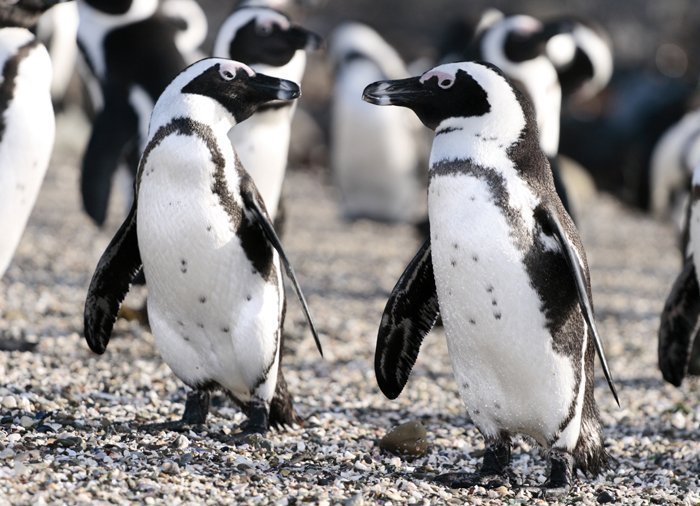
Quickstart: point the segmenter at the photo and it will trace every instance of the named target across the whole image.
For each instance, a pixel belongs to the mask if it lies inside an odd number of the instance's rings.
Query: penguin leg
[[[553,448],[550,452],[549,457],[550,467],[549,476],[543,487],[543,495],[547,497],[560,497],[566,495],[570,490],[573,481],[574,459],[571,453],[564,449],[558,448]]]
[[[141,426],[142,430],[152,432],[165,430],[180,431],[187,430],[194,426],[203,425],[206,421],[209,409],[209,405],[210,395],[208,391],[200,389],[194,389],[188,393],[184,412],[180,420],[149,424]]]
[[[498,438],[491,441],[487,441],[487,445],[481,466],[476,473],[458,472],[446,473],[436,477],[437,482],[447,485],[452,488],[466,488],[476,486],[480,486],[486,488],[497,488],[504,485],[509,486],[514,473],[510,470],[511,448],[509,435],[503,434]]]

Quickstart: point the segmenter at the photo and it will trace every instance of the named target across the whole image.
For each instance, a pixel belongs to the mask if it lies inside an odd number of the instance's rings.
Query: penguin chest
[[[277,358],[283,296],[277,253],[272,254],[273,265],[266,277],[256,270],[243,247],[234,225],[234,219],[222,205],[221,197],[213,191],[215,167],[189,158],[182,146],[188,144],[190,153],[202,152],[203,146],[183,136],[174,135],[167,138],[149,154],[149,162],[143,166],[138,196],[137,226],[139,245],[147,281],[149,317],[159,351],[178,377],[193,387],[214,380],[244,401]]]
[[[576,390],[574,369],[569,358],[555,352],[541,302],[526,269],[523,251],[532,240],[531,208],[515,209],[524,219],[517,220],[503,208],[518,201],[498,193],[516,189],[514,184],[496,185],[484,178],[467,175],[432,176],[429,191],[429,213],[433,264],[439,303],[454,371],[459,390],[474,421],[486,436],[496,436],[502,431],[528,434],[543,444],[549,444],[567,415]]]
[[[287,164],[290,138],[291,120],[294,106],[290,105],[279,109],[266,110],[258,112],[244,122],[233,127],[229,133],[230,142],[235,148],[243,166],[253,179],[264,201],[270,218],[274,220],[277,211]]]
[[[29,32],[18,29],[2,29],[0,33],[0,53],[7,53],[0,56],[0,61],[4,60],[5,73],[2,85],[6,101],[0,111],[2,127],[0,131],[0,236],[0,276],[5,271],[18,244],[40,189],[49,161],[54,142],[55,127],[53,111],[50,95],[51,67],[48,53],[42,45],[36,45],[18,49],[11,47],[11,52],[7,54],[8,48],[4,47],[5,30],[11,30],[15,36],[26,32],[29,44],[33,37]],[[7,68],[17,64],[15,73]]]

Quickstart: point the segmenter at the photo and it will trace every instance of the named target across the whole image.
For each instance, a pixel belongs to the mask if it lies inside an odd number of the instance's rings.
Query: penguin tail
[[[271,427],[277,430],[281,430],[294,425],[303,425],[302,420],[296,412],[293,406],[292,398],[288,390],[286,381],[284,377],[281,369],[278,369],[277,382],[274,396],[270,404],[269,421]]]

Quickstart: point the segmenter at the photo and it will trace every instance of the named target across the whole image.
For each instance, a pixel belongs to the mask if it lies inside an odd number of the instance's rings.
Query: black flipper
[[[606,378],[611,391],[619,407],[620,405],[618,395],[606,360],[602,341],[595,324],[593,308],[589,295],[586,274],[582,265],[555,212],[541,206],[535,212],[535,217],[542,227],[545,234],[552,235],[556,239],[560,246],[570,270],[574,277],[580,305],[583,315],[588,327],[593,335],[596,349]]]
[[[264,204],[252,183],[249,176],[246,177],[250,180],[242,182],[241,187],[241,193],[245,206],[245,211],[250,213],[255,221],[260,227],[266,239],[278,253],[281,261],[300,301],[312,333],[321,356],[323,356],[322,347],[313,320],[309,311],[307,303],[299,285],[294,271],[289,261],[277,235],[264,208]]]
[[[385,307],[378,334],[375,356],[375,372],[378,384],[384,395],[391,399],[398,397],[406,383],[417,358],[423,339],[435,324],[439,314],[439,309],[431,255],[430,241],[426,240],[418,252],[408,265],[394,287]]]
[[[700,290],[697,279],[694,258],[687,258],[681,272],[678,276],[665,303],[660,319],[660,325],[658,333],[658,357],[659,367],[665,380],[676,386],[680,386],[688,368],[691,345],[691,340],[696,337],[698,320],[700,316]]]
[[[137,144],[138,120],[137,115],[120,92],[105,89],[105,106],[97,115],[93,123],[91,135],[83,158],[81,178],[81,194],[84,208],[86,212],[98,226],[102,225],[106,219],[113,177],[121,161],[132,161],[124,158],[131,151],[138,148]]]
[[[119,307],[129,289],[130,282],[142,265],[138,242],[136,224],[136,202],[134,201],[129,214],[99,260],[87,293],[84,312],[84,334],[90,349],[96,353],[101,354],[105,351],[109,341],[114,323],[117,317]]]

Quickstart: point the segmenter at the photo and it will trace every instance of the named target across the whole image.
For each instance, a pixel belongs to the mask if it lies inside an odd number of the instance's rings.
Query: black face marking
[[[302,28],[291,25],[287,30],[274,23],[270,28],[262,30],[257,25],[255,18],[237,31],[229,46],[228,58],[245,63],[249,65],[264,64],[276,67],[284,66],[291,61],[297,50],[301,50],[316,41],[320,41],[320,37]]]
[[[16,80],[21,62],[40,44],[37,40],[32,40],[17,49],[17,53],[6,61],[2,70],[2,76],[3,80],[0,84],[0,143],[3,140],[6,127],[5,112],[13,99],[16,85]],[[50,75],[46,75],[47,80],[50,79]]]
[[[512,31],[506,37],[504,43],[504,54],[510,61],[518,63],[534,59],[543,54],[544,54],[546,40],[542,32],[526,33],[520,33],[516,31]]]
[[[565,67],[557,68],[557,72],[561,86],[563,95],[568,95],[574,92],[587,81],[591,79],[594,75],[594,67],[588,55],[581,49],[577,48],[573,59],[571,63]]]
[[[225,168],[225,160],[216,142],[215,137],[209,126],[184,118],[177,118],[158,130],[144,151],[137,179],[136,194],[138,194],[138,187],[142,173],[151,152],[156,147],[169,135],[177,134],[189,136],[196,136],[203,140],[210,152],[211,160],[215,167],[212,191],[218,198],[220,206],[225,210],[228,215],[235,233],[241,238],[241,243],[246,256],[253,266],[251,270],[252,274],[259,274],[266,280],[270,280],[275,271],[273,261],[273,249],[256,223],[245,216],[243,210],[236,202],[227,185],[224,172]],[[242,181],[247,180],[251,178],[245,178],[243,168],[238,164],[237,169]]]
[[[132,0],[84,0],[84,2],[97,10],[107,14],[118,15],[127,13],[131,7],[132,3]]]
[[[282,92],[291,99],[299,96],[299,87],[293,83],[261,74],[251,76],[241,67],[234,76],[227,76],[228,70],[222,71],[218,63],[207,69],[181,89],[182,93],[188,93],[202,95],[213,99],[220,103],[235,119],[239,123],[251,116],[262,105],[278,98]]]

